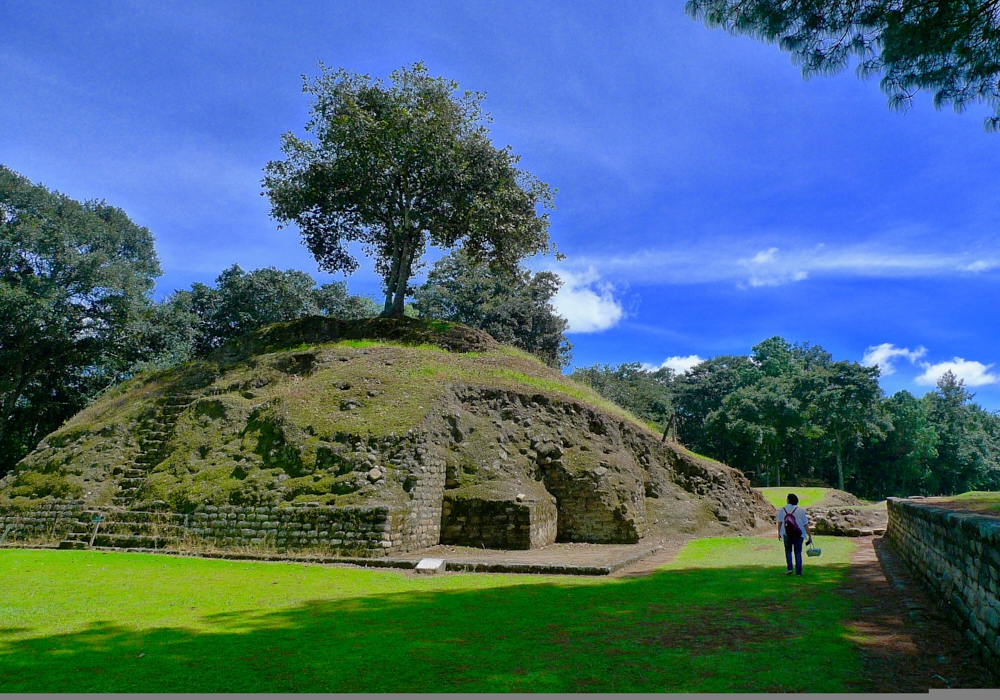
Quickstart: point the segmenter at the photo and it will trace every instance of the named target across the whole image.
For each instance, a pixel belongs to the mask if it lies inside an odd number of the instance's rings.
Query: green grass
[[[825,499],[827,494],[830,489],[813,487],[763,487],[757,488],[764,496],[767,501],[777,508],[781,507],[787,503],[787,495],[790,493],[795,493],[799,499],[798,505],[802,507],[810,507],[818,504]]]
[[[1000,492],[989,492],[973,491],[953,496],[936,499],[945,503],[952,503],[963,508],[967,508],[983,514],[1000,514]]]
[[[0,687],[6,692],[661,692],[845,692],[861,674],[861,655],[844,624],[851,610],[837,592],[852,544],[822,537],[823,558],[807,561],[806,577],[783,577],[783,553],[777,539],[735,538],[691,542],[670,566],[643,578],[607,579],[457,574],[429,578],[395,571],[224,561],[137,554],[0,549],[0,579],[11,583],[0,602]]]

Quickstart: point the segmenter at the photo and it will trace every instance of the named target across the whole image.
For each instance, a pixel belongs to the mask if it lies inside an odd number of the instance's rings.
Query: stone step
[[[114,523],[143,523],[152,522],[178,525],[182,525],[185,517],[183,514],[167,513],[151,513],[147,511],[124,511],[115,513],[110,517]]]
[[[60,542],[58,548],[62,550],[80,550],[87,549],[87,542],[84,542],[72,540],[65,540]]]
[[[98,534],[93,545],[100,547],[157,549],[165,547],[169,542],[168,538],[146,535],[142,535],[124,534],[120,535],[114,534]]]
[[[123,490],[136,489],[144,483],[146,477],[127,477],[120,479],[119,483],[122,489]]]
[[[113,523],[107,526],[102,525],[98,533],[98,539],[103,535],[121,537],[145,537],[178,538],[184,535],[185,529],[179,525],[148,523]]]

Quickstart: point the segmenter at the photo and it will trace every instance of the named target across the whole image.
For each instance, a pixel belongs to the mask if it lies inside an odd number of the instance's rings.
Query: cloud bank
[[[649,371],[654,371],[664,368],[668,368],[679,374],[683,374],[688,372],[695,366],[705,360],[699,356],[694,354],[687,356],[673,356],[669,357],[659,366],[648,363],[643,363],[643,368]]]
[[[594,271],[605,279],[620,280],[638,284],[692,284],[727,282],[746,288],[787,285],[816,277],[856,277],[892,279],[961,276],[988,274],[1000,270],[1000,259],[987,259],[974,252],[958,253],[931,251],[913,253],[898,245],[875,242],[835,247],[820,244],[806,248],[791,246],[748,247],[744,242],[714,241],[671,250],[644,250],[624,255],[580,256],[567,265],[574,269]]]
[[[569,323],[569,333],[591,333],[606,330],[617,325],[624,315],[622,304],[615,298],[613,286],[601,280],[600,276],[592,267],[583,273],[557,271],[558,276],[564,283],[552,301],[554,307]]]
[[[878,365],[883,376],[894,374],[896,369],[892,362],[896,358],[905,358],[912,364],[925,370],[913,380],[920,386],[935,386],[940,378],[949,370],[967,386],[972,387],[994,384],[1000,382],[1000,375],[988,372],[994,365],[987,365],[977,361],[966,360],[960,357],[955,357],[951,360],[937,363],[923,362],[918,361],[928,352],[922,345],[911,351],[907,348],[900,348],[890,343],[885,343],[875,346],[868,346],[860,364],[871,367]]]
[[[892,362],[894,358],[901,357],[907,359],[913,364],[927,353],[927,349],[921,346],[912,351],[906,348],[899,348],[890,343],[885,343],[875,346],[871,346],[867,348],[862,359],[861,364],[868,367],[878,366],[883,376],[894,374],[896,370]]]
[[[987,371],[994,366],[993,364],[985,365],[976,361],[968,361],[960,357],[956,357],[951,360],[935,364],[921,363],[926,371],[914,380],[919,385],[934,386],[937,382],[947,371],[951,371],[955,376],[964,381],[966,386],[973,387],[988,385],[1000,382],[1000,376]]]

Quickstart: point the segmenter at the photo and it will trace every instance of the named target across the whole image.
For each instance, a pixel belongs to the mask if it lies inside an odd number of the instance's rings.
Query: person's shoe
[[[785,572],[787,576],[788,575],[792,575],[794,572],[794,571],[790,569]]]

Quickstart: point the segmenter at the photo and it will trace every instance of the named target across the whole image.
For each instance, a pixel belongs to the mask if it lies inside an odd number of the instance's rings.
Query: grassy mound
[[[1000,517],[1000,492],[986,492],[974,491],[948,497],[941,497],[924,499],[927,503],[960,511]]]
[[[140,502],[163,501],[181,513],[205,502],[259,505],[280,487],[285,501],[351,502],[342,497],[362,489],[349,466],[368,457],[358,454],[385,439],[419,428],[443,404],[454,386],[481,386],[582,401],[642,428],[635,418],[523,352],[498,345],[489,335],[457,324],[399,319],[373,319],[351,322],[315,317],[261,329],[202,359],[165,371],[144,374],[111,390],[48,437],[0,486],[0,502],[28,507],[46,497],[79,498],[96,505],[112,503],[115,471],[144,453],[144,432],[169,443],[140,496]],[[165,431],[161,414],[173,405],[185,408]]]
[[[858,506],[865,505],[865,502],[848,492],[830,488],[785,486],[781,487],[760,487],[756,489],[761,492],[767,501],[777,509],[787,504],[787,495],[792,492],[799,497],[799,506],[806,508],[830,508],[846,506]]]
[[[344,520],[346,510],[379,507],[388,529],[374,525],[363,535],[390,532],[378,545],[384,549],[437,544],[437,528],[453,513],[454,537],[503,543],[509,525],[531,529],[533,547],[552,541],[635,542],[656,526],[674,532],[712,534],[750,530],[769,515],[766,504],[740,473],[667,442],[631,415],[525,353],[498,344],[486,334],[455,324],[399,319],[370,319],[353,323],[314,317],[265,328],[198,360],[169,370],[141,375],[107,393],[48,437],[0,483],[0,509],[27,508],[51,498],[76,498],[88,507],[194,514],[212,508],[242,509],[213,516],[229,524],[206,533],[206,525],[191,526],[225,545],[258,544],[270,536],[276,546],[344,547],[358,527]],[[472,534],[465,531],[466,510],[489,502],[511,522],[491,518]],[[323,517],[337,527],[294,527],[280,523],[303,522],[300,510],[322,506]]]

